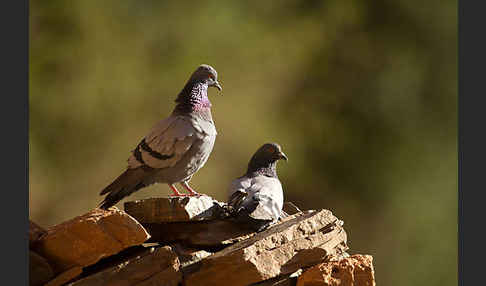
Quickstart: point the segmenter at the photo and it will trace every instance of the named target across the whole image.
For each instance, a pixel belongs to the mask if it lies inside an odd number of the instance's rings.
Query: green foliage
[[[279,164],[279,174],[284,186],[286,198],[303,208],[328,208],[345,221],[351,252],[374,254],[378,284],[387,285],[455,285],[457,278],[457,154],[456,150],[457,50],[457,28],[456,1],[211,1],[31,1],[30,16],[30,217],[46,227],[91,209],[101,200],[97,193],[125,168],[129,152],[156,121],[166,116],[174,106],[173,101],[194,68],[201,63],[209,63],[218,70],[223,89],[223,97],[210,90],[214,116],[219,134],[211,157],[206,165],[191,181],[195,189],[224,201],[229,181],[243,173],[252,153],[264,142],[273,141],[280,143],[290,160]],[[133,195],[131,199],[167,195],[166,186],[156,185]]]

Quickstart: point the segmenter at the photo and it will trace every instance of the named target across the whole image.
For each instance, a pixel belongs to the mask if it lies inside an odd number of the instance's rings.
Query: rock
[[[177,286],[182,280],[182,275],[179,271],[180,263],[176,253],[168,246],[156,248],[152,247],[141,254],[128,260],[123,261],[112,267],[110,267],[94,274],[71,283],[69,286],[100,286],[104,285],[121,286],[139,286],[158,285]]]
[[[295,272],[290,274],[281,275],[267,280],[252,284],[252,286],[296,286],[298,277],[302,272],[302,269],[300,269]]]
[[[200,285],[221,285],[223,280],[225,285],[247,285],[282,275],[294,272],[300,268],[313,265],[347,250],[346,241],[346,234],[342,226],[343,222],[334,217],[329,210],[322,210],[295,214],[283,222],[277,224],[262,232],[228,247],[199,262],[192,273],[188,273],[185,280],[185,286]]]
[[[285,276],[281,276],[267,280],[253,284],[250,285],[254,286],[296,286],[297,281],[297,277],[290,277],[287,275],[283,275]]]
[[[225,204],[217,201],[207,196],[199,197],[171,198],[154,198],[129,202],[125,203],[125,210],[139,221],[151,235],[149,242],[156,242],[163,245],[177,243],[181,243],[186,246],[213,251],[220,250],[226,246],[245,239],[254,233],[253,229],[230,218]],[[284,221],[287,216],[302,212],[292,203],[286,202],[283,207],[286,211]]]
[[[76,266],[60,274],[55,278],[44,285],[46,286],[59,286],[63,285],[78,276],[82,273],[82,267]]]
[[[141,223],[183,222],[187,221],[213,219],[219,216],[224,211],[221,203],[220,203],[208,196],[201,196],[197,197],[192,197],[154,198],[126,202],[124,205],[125,211]]]
[[[372,262],[372,256],[368,255],[351,255],[353,256],[336,261],[332,261],[313,266],[303,273],[298,279],[297,286],[332,286],[336,285],[343,286],[375,286],[374,270]]]
[[[195,263],[211,255],[212,255],[212,253],[204,250],[200,250],[184,246],[180,244],[177,244],[173,246],[172,247],[178,256],[181,264],[181,267],[187,266]]]
[[[47,233],[46,231],[35,223],[29,220],[30,225],[29,226],[29,248],[31,248],[38,239],[43,235]]]
[[[54,273],[51,267],[45,259],[33,251],[30,251],[29,260],[29,286],[39,286],[43,285],[54,277]]]
[[[173,248],[177,254],[181,263],[181,267],[180,270],[184,276],[198,268],[196,263],[208,257],[214,253],[212,253],[207,251],[195,249],[184,246],[180,244],[175,244]]]
[[[223,247],[245,239],[252,235],[254,231],[243,225],[238,223],[231,219],[220,219],[214,220],[188,222],[156,223],[144,224],[143,225],[151,235],[149,242],[157,242],[163,245],[174,243],[180,243],[186,246],[212,251],[222,249]]]
[[[48,229],[46,234],[41,237],[35,245],[35,251],[47,259],[53,268],[55,273],[60,273],[77,266],[84,267],[95,263],[104,257],[115,254],[128,247],[140,244],[147,240],[150,236],[142,226],[134,219],[130,216],[114,207],[107,210],[95,209],[84,215],[77,217]]]
[[[285,218],[291,215],[293,215],[302,212],[296,205],[291,202],[284,202],[282,211],[281,216],[283,218]]]

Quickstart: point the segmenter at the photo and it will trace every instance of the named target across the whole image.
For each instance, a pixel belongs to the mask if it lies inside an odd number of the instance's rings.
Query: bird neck
[[[273,162],[263,163],[258,162],[250,161],[247,171],[246,175],[252,177],[260,175],[265,175],[263,176],[278,178],[276,168],[276,161]]]
[[[210,110],[211,106],[207,93],[208,85],[206,82],[190,80],[179,94],[176,100],[175,100],[177,104],[173,112],[180,114],[196,112],[207,112]]]

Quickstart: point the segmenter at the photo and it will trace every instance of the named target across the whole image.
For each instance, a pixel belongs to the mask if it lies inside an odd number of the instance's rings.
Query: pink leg
[[[169,186],[173,192],[173,194],[168,196],[175,197],[183,197],[188,195],[181,193],[177,190],[177,189],[173,184],[169,184]]]
[[[187,182],[182,182],[181,185],[189,192],[189,196],[200,196],[202,195],[196,192],[196,191],[191,188]]]

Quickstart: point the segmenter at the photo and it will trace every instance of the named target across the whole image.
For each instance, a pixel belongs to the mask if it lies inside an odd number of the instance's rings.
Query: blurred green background
[[[214,117],[219,134],[212,155],[204,168],[193,177],[192,184],[196,189],[219,200],[225,200],[226,188],[232,179],[243,174],[251,155],[263,142],[274,141],[281,144],[290,161],[279,163],[279,175],[284,186],[286,199],[305,209],[326,208],[344,220],[349,237],[350,253],[373,254],[378,285],[456,285],[457,277],[457,16],[456,1],[350,1],[165,1],[30,1],[30,141],[29,148],[30,218],[46,227],[89,211],[100,202],[99,191],[124,170],[129,153],[155,122],[167,116],[174,106],[174,99],[193,70],[201,63],[208,63],[217,69],[223,88],[223,97],[210,89]],[[156,185],[134,194],[130,199],[167,195],[169,191],[166,185]]]

